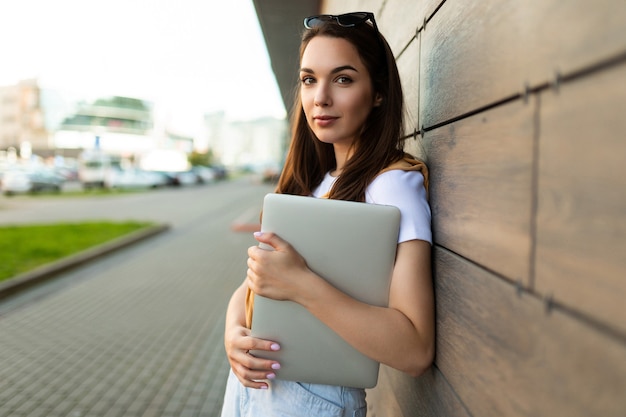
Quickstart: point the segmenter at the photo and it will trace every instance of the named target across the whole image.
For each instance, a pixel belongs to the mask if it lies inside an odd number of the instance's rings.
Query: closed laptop
[[[269,194],[264,198],[262,224],[262,231],[275,233],[290,243],[305,259],[309,268],[342,291],[361,301],[372,305],[387,306],[388,302],[390,281],[394,263],[400,222],[400,213],[397,207],[281,194]],[[278,342],[282,346],[279,352],[251,351],[254,355],[279,361],[282,367],[277,373],[277,378],[295,381],[365,388],[376,386],[379,368],[379,363],[367,357],[351,346],[333,331],[298,304],[290,301],[278,301],[255,295],[252,328],[253,336]]]

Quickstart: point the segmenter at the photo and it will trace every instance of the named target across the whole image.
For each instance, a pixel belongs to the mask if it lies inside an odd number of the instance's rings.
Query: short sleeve
[[[366,191],[366,203],[390,205],[398,207],[401,213],[401,222],[398,243],[415,239],[427,241],[432,244],[431,213],[421,172],[417,171],[389,170],[376,177],[368,187]]]

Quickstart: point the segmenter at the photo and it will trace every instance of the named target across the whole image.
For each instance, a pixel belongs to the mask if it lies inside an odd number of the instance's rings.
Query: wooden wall
[[[396,56],[402,78],[407,107],[405,129],[408,150],[422,154],[430,166],[434,238],[434,274],[437,308],[437,352],[435,364],[425,375],[415,379],[383,366],[378,387],[368,392],[371,416],[569,416],[626,416],[626,120],[626,1],[619,0],[574,1],[552,0],[503,1],[491,0],[329,0],[322,2],[321,12],[373,11]]]

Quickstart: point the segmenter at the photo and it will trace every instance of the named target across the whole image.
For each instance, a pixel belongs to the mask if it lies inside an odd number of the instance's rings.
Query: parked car
[[[227,178],[228,177],[228,173],[227,168],[221,165],[212,165],[210,168],[212,169],[215,175],[215,179],[218,180],[222,180]]]
[[[104,187],[111,189],[149,188],[155,188],[167,185],[167,179],[159,173],[132,168],[131,169],[113,168],[108,170],[104,177]]]
[[[84,189],[89,189],[95,187],[105,187],[105,178],[109,171],[117,169],[121,169],[121,159],[119,156],[107,154],[100,151],[85,151],[79,157],[79,161],[77,173],[79,181],[80,181]]]
[[[1,184],[2,192],[6,195],[12,195],[20,193],[31,193],[43,191],[49,191],[60,192],[64,182],[63,178],[50,169],[41,167],[34,168],[18,167],[7,170],[3,175]]]
[[[278,164],[269,164],[265,166],[261,173],[262,181],[265,183],[275,183],[279,180],[282,169]]]
[[[174,173],[177,179],[179,185],[191,185],[196,184],[198,183],[198,179],[195,173],[191,170],[187,171],[183,171]]]
[[[64,167],[55,167],[54,170],[55,173],[60,176],[66,181],[77,181],[79,180],[78,175],[78,171],[76,168]]]
[[[192,171],[196,176],[197,182],[201,184],[205,184],[213,182],[217,179],[213,169],[205,166],[193,166]]]
[[[166,180],[166,184],[170,186],[178,186],[196,184],[198,183],[197,177],[194,172],[190,171],[173,172],[165,171],[153,171],[158,173],[163,176]]]

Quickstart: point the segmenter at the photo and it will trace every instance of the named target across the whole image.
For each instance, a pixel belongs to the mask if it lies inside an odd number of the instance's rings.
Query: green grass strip
[[[63,223],[44,225],[20,225],[0,226],[0,281],[9,279],[17,275],[84,250],[149,226],[154,223],[140,222],[88,222],[84,223]]]

